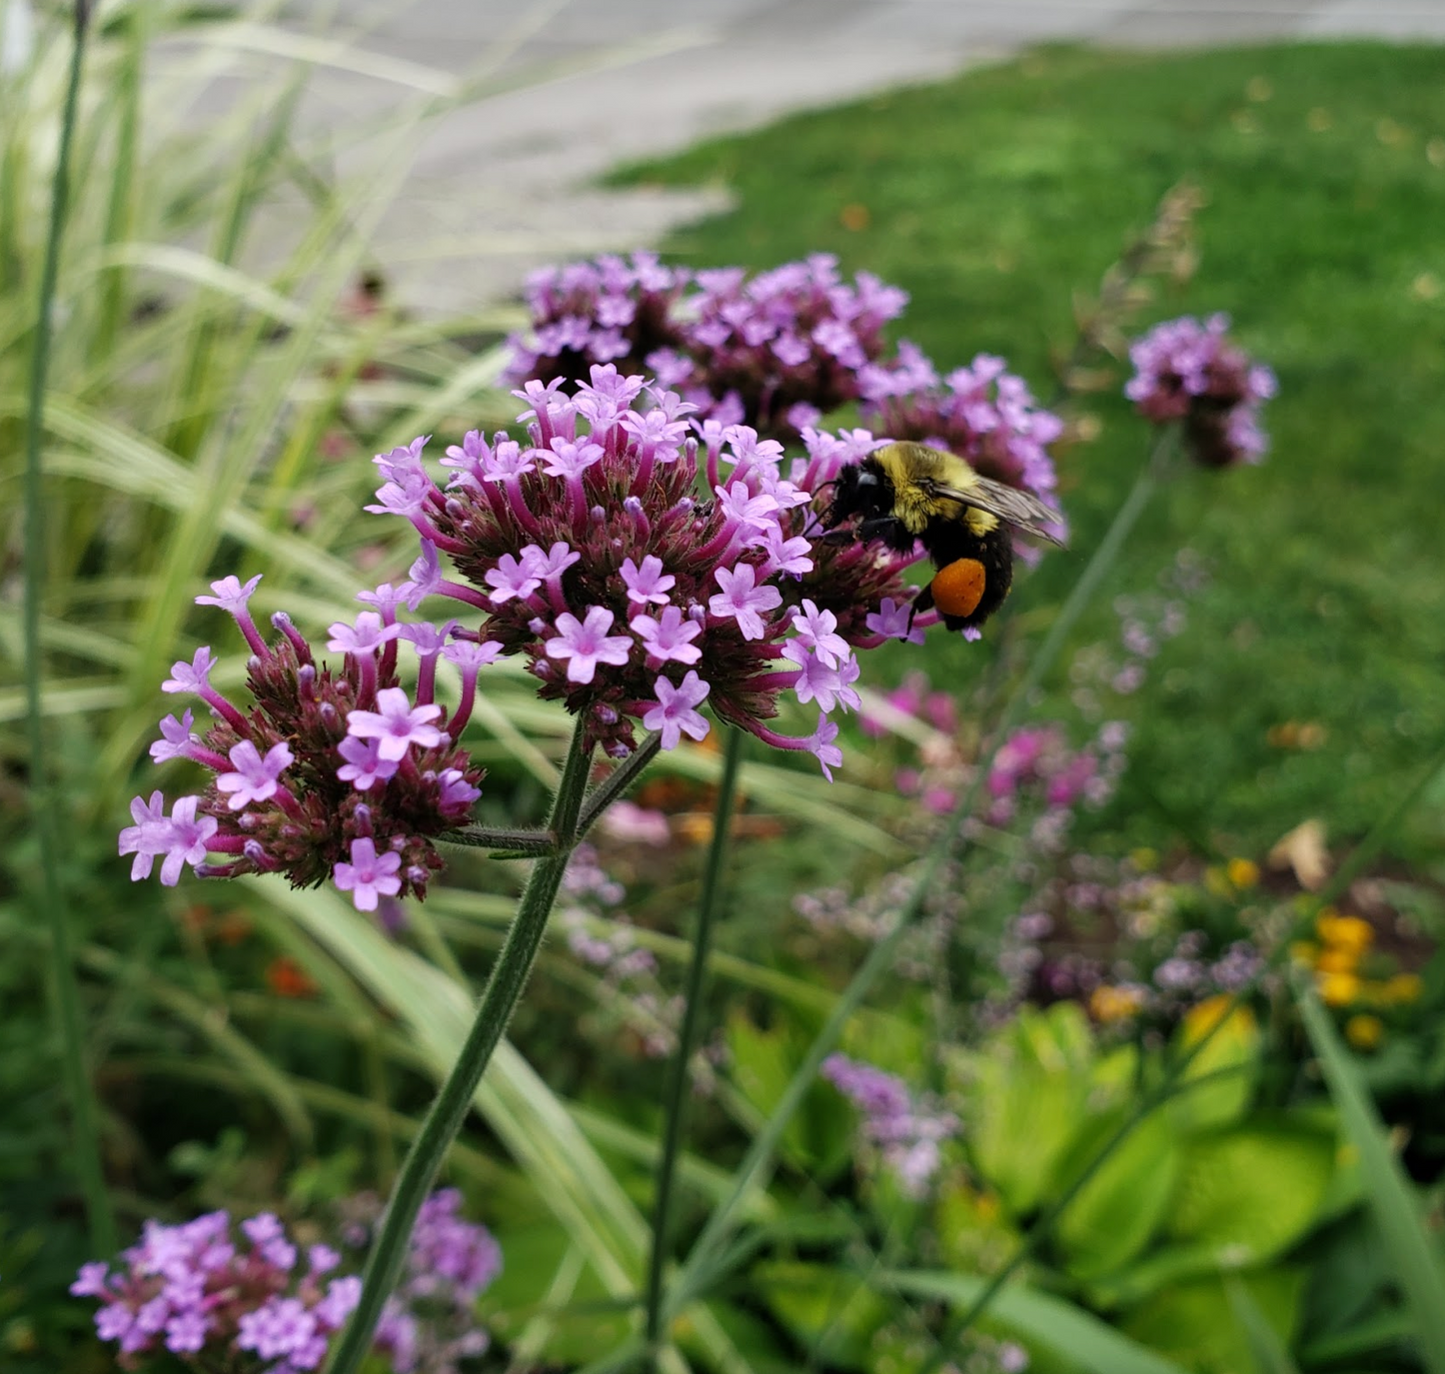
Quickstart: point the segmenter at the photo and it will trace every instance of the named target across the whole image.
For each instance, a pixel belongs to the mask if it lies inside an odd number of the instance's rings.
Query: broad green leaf
[[[1162,1222],[1174,1194],[1180,1171],[1180,1154],[1168,1116],[1157,1112],[1143,1119],[1111,1154],[1059,1217],[1054,1236],[1067,1257],[1066,1267],[1071,1275],[1086,1279],[1118,1269],[1141,1252]],[[1111,1118],[1108,1123],[1110,1130],[1119,1123]]]
[[[1249,1340],[1236,1322],[1222,1276],[1175,1285],[1165,1289],[1130,1313],[1120,1325],[1127,1334],[1200,1374],[1242,1374],[1255,1368]],[[1245,1275],[1230,1276],[1230,1281],[1242,1283],[1262,1319],[1281,1341],[1287,1342],[1295,1326],[1300,1297],[1306,1277],[1302,1269],[1278,1266]]]
[[[1073,1019],[1053,1011],[1044,1015],[1024,1010],[1015,1025],[989,1042],[972,1060],[972,1081],[967,1091],[967,1143],[979,1173],[1016,1214],[1034,1209],[1055,1189],[1059,1168],[1090,1109],[1089,1043],[1078,1035]]]
[[[1242,1267],[1271,1258],[1298,1240],[1315,1222],[1335,1165],[1336,1147],[1332,1134],[1280,1117],[1191,1139],[1184,1147],[1177,1200],[1169,1228],[1175,1239],[1212,1249],[1223,1266]]]
[[[1365,1187],[1399,1283],[1413,1312],[1418,1351],[1429,1374],[1445,1374],[1445,1279],[1436,1253],[1423,1228],[1415,1193],[1399,1161],[1389,1147],[1383,1126],[1353,1062],[1323,1005],[1309,988],[1296,988],[1296,998],[1305,1027],[1338,1110],[1343,1131],[1360,1158]]]
[[[773,1262],[756,1267],[751,1273],[766,1304],[803,1347],[817,1353],[824,1368],[867,1369],[872,1337],[889,1317],[888,1307],[860,1276],[844,1270],[797,1262]]]
[[[1168,1112],[1178,1132],[1183,1133],[1227,1125],[1242,1118],[1253,1098],[1262,1041],[1252,1010],[1241,1006],[1230,1011],[1228,1018],[1190,1062],[1181,1080],[1188,1086],[1169,1101]],[[1178,1049],[1186,1050],[1211,1028],[1227,1004],[1225,999],[1215,997],[1191,1010],[1180,1033]]]
[[[774,1110],[797,1067],[802,1052],[785,1022],[765,1032],[740,1013],[728,1020],[727,1041],[732,1063],[731,1080],[762,1119]],[[802,1167],[827,1175],[837,1172],[849,1155],[853,1113],[845,1100],[829,1083],[816,1083],[810,1090],[803,1110],[792,1117],[781,1140],[784,1156]]]

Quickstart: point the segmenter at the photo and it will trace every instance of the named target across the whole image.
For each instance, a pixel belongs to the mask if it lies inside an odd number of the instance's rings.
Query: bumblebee
[[[848,536],[837,528],[857,515],[856,536],[863,541],[877,540],[898,553],[909,554],[921,542],[938,571],[913,599],[912,614],[936,608],[948,629],[957,631],[980,627],[1000,606],[1012,587],[1012,529],[1060,544],[1048,527],[1060,523],[1060,517],[1029,493],[983,477],[959,456],[912,442],[894,442],[843,470],[835,482],[832,502],[821,522],[832,538]]]

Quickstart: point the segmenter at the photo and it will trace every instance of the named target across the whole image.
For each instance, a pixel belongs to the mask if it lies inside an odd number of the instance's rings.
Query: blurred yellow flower
[[[1195,1005],[1185,1013],[1182,1024],[1183,1032],[1183,1042],[1186,1046],[1208,1035],[1226,1016],[1236,1031],[1246,1036],[1254,1031],[1256,1023],[1253,1012],[1248,1006],[1237,1004],[1232,996],[1227,994],[1218,994]]]
[[[1334,946],[1319,952],[1315,960],[1314,966],[1318,972],[1349,974],[1355,972],[1359,964],[1360,954],[1356,949]]]
[[[1385,1032],[1385,1027],[1380,1018],[1370,1014],[1360,1013],[1352,1016],[1346,1021],[1344,1029],[1346,1039],[1354,1048],[1362,1050],[1373,1050],[1380,1044]]]
[[[1360,993],[1361,981],[1355,973],[1336,972],[1317,974],[1317,987],[1322,1000],[1328,1005],[1334,1007],[1347,1006],[1356,1000]]]
[[[1388,979],[1381,988],[1382,999],[1388,1004],[1399,1004],[1417,1001],[1421,994],[1422,986],[1420,975],[1410,973],[1399,973]]]
[[[1130,862],[1138,872],[1149,872],[1154,870],[1158,863],[1158,854],[1153,848],[1141,847],[1132,851],[1130,855]]]
[[[1238,890],[1244,890],[1256,886],[1260,877],[1260,870],[1257,864],[1250,860],[1242,858],[1233,858],[1227,863],[1226,872],[1230,883]]]
[[[1090,996],[1088,1007],[1091,1017],[1103,1024],[1110,1024],[1134,1016],[1144,1005],[1145,995],[1143,990],[1136,987],[1101,985],[1093,990]]]
[[[1356,917],[1339,915],[1332,907],[1325,907],[1316,918],[1316,931],[1322,942],[1337,949],[1353,951],[1357,956],[1369,948],[1374,938],[1374,929],[1368,922]]]

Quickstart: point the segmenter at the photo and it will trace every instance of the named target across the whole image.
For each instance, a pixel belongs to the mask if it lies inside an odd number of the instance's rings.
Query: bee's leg
[[[934,606],[934,599],[931,581],[919,588],[910,606],[908,631],[912,632],[914,618],[918,613],[930,611]]]
[[[917,536],[912,532],[895,516],[883,515],[868,518],[860,522],[858,529],[859,539],[863,542],[878,540],[891,550],[901,554],[912,554],[917,546]]]

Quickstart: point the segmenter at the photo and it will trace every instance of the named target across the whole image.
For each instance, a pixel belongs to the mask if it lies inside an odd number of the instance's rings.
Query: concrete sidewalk
[[[1208,2],[1109,0],[563,0],[531,7],[497,0],[420,0],[379,10],[373,0],[342,0],[326,32],[359,33],[365,50],[459,76],[470,71],[499,43],[512,43],[505,72],[571,65],[572,70],[497,96],[440,120],[422,147],[398,207],[383,218],[375,246],[402,304],[427,314],[464,312],[515,293],[527,271],[544,262],[655,243],[671,228],[721,207],[718,192],[599,191],[588,184],[620,161],[677,150],[707,135],[755,127],[790,111],[839,103],[883,88],[937,79],[1045,40],[1164,47],[1272,40],[1356,37],[1445,41],[1445,0],[1215,0]],[[303,128],[341,127],[398,97],[388,82],[323,69],[305,111]],[[306,30],[323,4],[334,15],[336,0],[294,0],[288,23]]]

